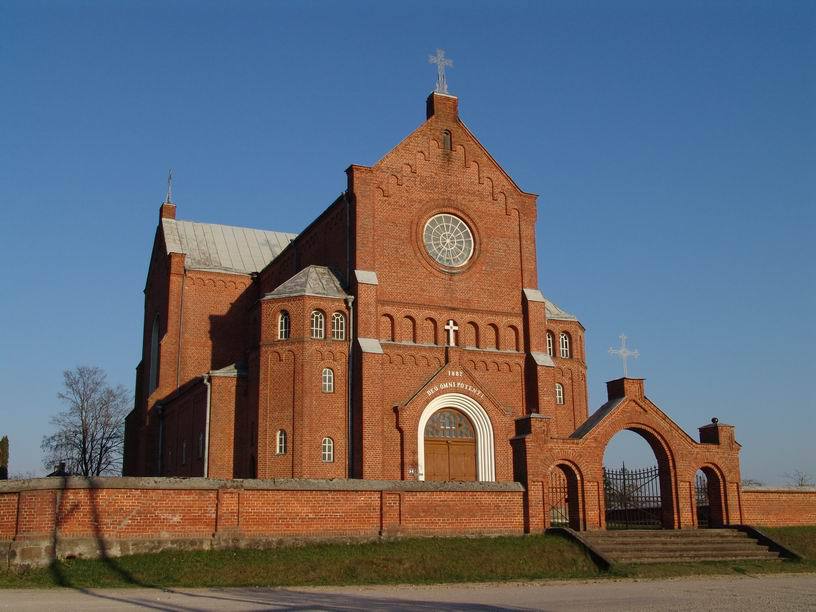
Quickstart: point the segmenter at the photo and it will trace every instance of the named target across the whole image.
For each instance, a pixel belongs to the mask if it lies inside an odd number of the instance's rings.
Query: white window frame
[[[285,455],[287,451],[287,435],[285,430],[278,430],[276,438],[276,455]]]
[[[560,355],[561,358],[570,358],[571,354],[570,337],[566,332],[561,332],[559,337]]]
[[[332,438],[328,437],[324,437],[321,444],[321,458],[322,462],[327,463],[334,463],[334,442]]]
[[[332,340],[345,340],[346,320],[344,314],[340,312],[334,312],[332,315]]]
[[[565,401],[564,388],[562,384],[556,382],[555,387],[555,399],[557,405],[564,405]]]
[[[289,314],[287,310],[283,310],[279,312],[278,323],[278,340],[286,340],[290,339],[291,333],[291,319]]]
[[[334,371],[330,368],[325,368],[322,370],[321,383],[321,388],[323,393],[334,393]]]
[[[546,334],[546,341],[547,353],[550,357],[554,357],[554,334],[549,331]]]
[[[319,310],[313,310],[311,314],[311,339],[325,339],[325,316],[323,312]]]

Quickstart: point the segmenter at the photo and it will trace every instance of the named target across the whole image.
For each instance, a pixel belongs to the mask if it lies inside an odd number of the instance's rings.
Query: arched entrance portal
[[[724,526],[724,506],[722,482],[721,476],[716,469],[710,466],[704,466],[696,472],[695,483],[696,518],[698,528],[718,528]]]
[[[581,530],[580,507],[580,490],[578,477],[573,467],[562,464],[558,464],[551,469],[549,476],[549,526],[554,527],[569,527],[575,530]]]
[[[464,422],[469,424],[473,433],[473,439],[475,443],[475,475],[469,479],[481,481],[495,481],[495,461],[493,428],[485,409],[476,401],[470,397],[459,393],[448,393],[435,398],[426,406],[420,416],[417,429],[417,448],[418,480],[431,480],[430,475],[427,470],[426,460],[429,456],[426,452],[426,429],[433,416],[438,412],[445,411],[455,419],[455,415],[459,414],[466,418]],[[431,428],[435,431],[439,431],[438,424]],[[457,449],[460,453],[464,458],[464,449]],[[437,437],[430,437],[431,441],[440,439]],[[448,440],[456,440],[456,438],[442,438]],[[469,438],[458,438],[463,441]]]
[[[658,435],[646,427],[632,426],[624,428],[628,432],[634,432],[637,437],[622,431],[612,438],[605,454],[603,471],[605,514],[606,529],[649,529],[672,528],[676,526],[675,515],[673,463],[668,447]],[[615,454],[609,452],[610,447],[620,448],[619,437],[624,439],[627,446],[638,442],[638,437],[646,442],[651,452],[635,454],[638,467],[627,467],[625,460],[617,464]],[[650,463],[656,460],[656,465]]]
[[[460,411],[452,409],[443,409],[434,413],[425,425],[425,479],[439,481],[473,481],[477,480],[476,440],[474,428],[469,419]]]

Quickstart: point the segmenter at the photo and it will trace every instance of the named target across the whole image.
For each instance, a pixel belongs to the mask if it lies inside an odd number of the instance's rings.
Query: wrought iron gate
[[[549,492],[550,514],[550,525],[553,527],[570,527],[568,488],[568,484],[564,475],[558,471],[551,476]]]
[[[698,527],[702,528],[706,528],[710,527],[710,502],[708,490],[708,480],[704,473],[698,473],[696,476],[696,496],[697,518]]]
[[[643,529],[660,528],[662,524],[662,502],[658,467],[630,470],[623,465],[619,471],[604,467],[604,488],[606,507],[606,521],[607,529]]]

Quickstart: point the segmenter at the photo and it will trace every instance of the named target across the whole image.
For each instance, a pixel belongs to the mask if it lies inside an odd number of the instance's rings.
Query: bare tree
[[[799,487],[814,486],[814,479],[807,473],[797,469],[790,472],[785,473],[784,476],[790,485]]]
[[[753,487],[764,486],[763,482],[756,479],[750,478],[746,478],[741,481],[741,486]]]
[[[66,406],[65,410],[50,419],[56,430],[52,435],[43,437],[41,447],[43,451],[43,464],[48,471],[64,461],[68,473],[89,476],[120,474],[124,441],[124,420],[131,407],[132,402],[129,394],[121,384],[115,387],[108,386],[106,373],[98,367],[80,366],[64,372],[63,390],[56,395]]]

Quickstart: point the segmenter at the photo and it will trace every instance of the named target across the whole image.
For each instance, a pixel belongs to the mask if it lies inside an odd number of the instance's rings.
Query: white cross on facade
[[[435,55],[429,55],[429,62],[437,65],[438,76],[436,85],[435,92],[444,94],[448,93],[445,71],[445,66],[453,67],[453,61],[445,57],[445,51],[438,48]]]
[[[459,329],[453,320],[449,320],[444,328],[448,333],[448,346],[456,346],[456,339],[455,332]]]
[[[618,349],[609,348],[609,354],[614,356],[617,355],[622,359],[624,372],[624,377],[628,377],[627,360],[628,357],[638,358],[639,354],[638,350],[629,351],[626,345],[627,336],[622,333],[619,337],[621,341],[621,347]]]

